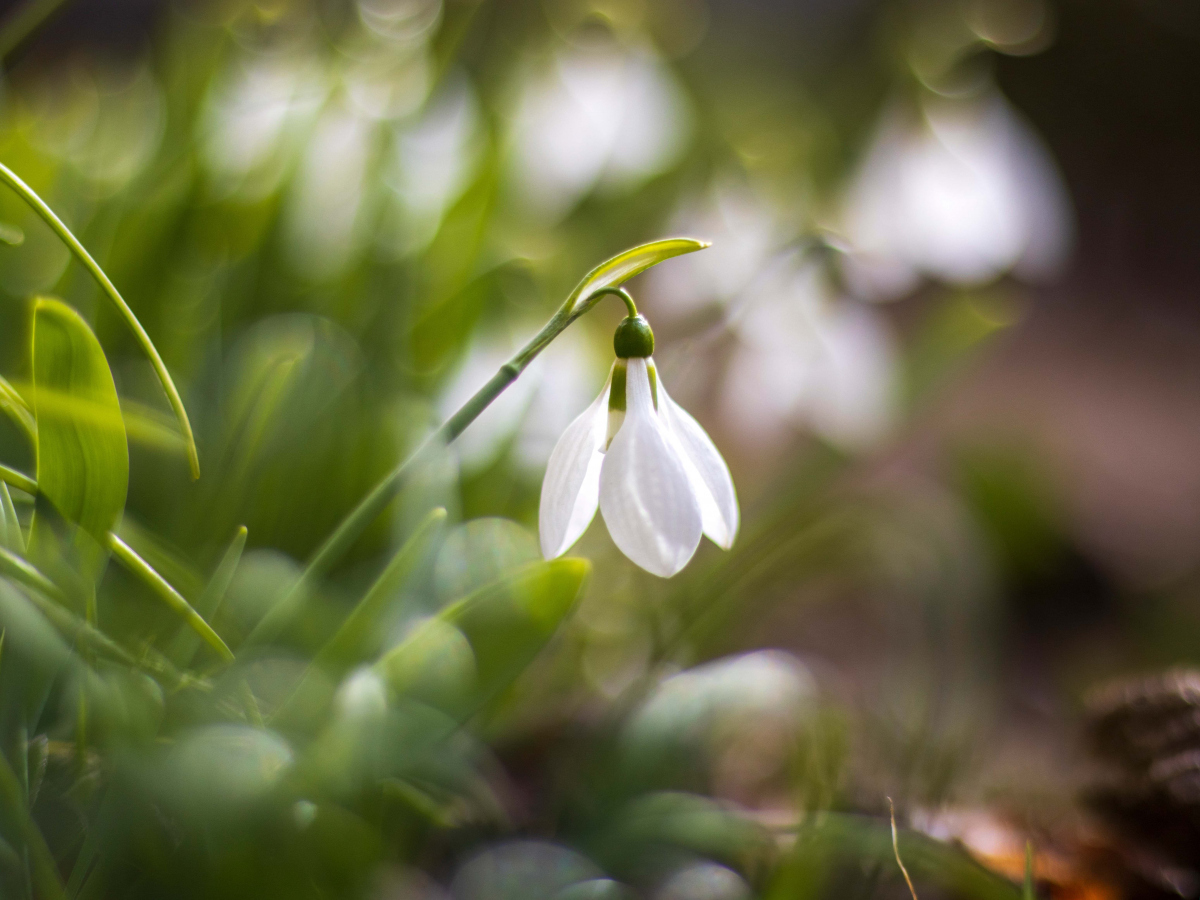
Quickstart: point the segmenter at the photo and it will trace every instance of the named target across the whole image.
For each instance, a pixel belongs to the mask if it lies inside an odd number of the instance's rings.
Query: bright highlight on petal
[[[680,571],[693,556],[702,533],[701,510],[690,479],[676,447],[654,407],[646,359],[628,359],[625,420],[608,450],[600,475],[600,507],[611,536],[620,550],[635,563],[653,574],[668,577]]]

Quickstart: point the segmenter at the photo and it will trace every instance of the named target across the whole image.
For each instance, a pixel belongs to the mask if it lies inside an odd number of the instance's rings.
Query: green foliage
[[[99,343],[79,314],[60,301],[41,297],[34,302],[32,334],[33,403],[37,430],[37,479],[39,495],[47,499],[59,514],[83,530],[102,546],[124,510],[129,474],[129,460],[124,423],[114,381]]]
[[[190,424],[180,396],[157,350],[137,318],[104,272],[74,235],[42,199],[6,166],[0,164],[0,179],[29,205],[57,235],[91,274],[119,311],[149,358],[177,416],[187,444],[193,477],[199,477],[198,459]]]
[[[578,598],[590,569],[586,560],[568,558],[533,564],[452,604],[441,615],[444,620],[458,629],[468,639],[473,652],[480,700],[492,699],[507,687],[529,664],[555,632]]]

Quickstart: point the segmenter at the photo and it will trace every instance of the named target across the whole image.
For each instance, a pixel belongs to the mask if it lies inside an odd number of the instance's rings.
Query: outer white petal
[[[701,511],[704,534],[725,550],[732,546],[739,527],[740,517],[736,493],[728,467],[710,438],[692,416],[670,398],[659,377],[658,384],[659,414],[678,447]]]
[[[600,508],[611,536],[620,550],[637,565],[656,575],[668,577],[682,569],[694,554],[703,530],[700,508],[675,442],[671,439],[653,405],[646,359],[629,359],[627,367],[625,420],[608,449],[600,476]]]
[[[546,559],[556,558],[573,545],[588,527],[597,509],[600,477],[608,415],[608,402],[612,374],[595,401],[569,425],[560,438],[551,454],[542,486],[539,511],[539,526],[541,550]]]

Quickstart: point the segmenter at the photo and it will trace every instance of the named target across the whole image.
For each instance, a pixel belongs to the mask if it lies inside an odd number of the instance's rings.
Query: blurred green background
[[[1200,14],[1183,0],[200,0],[9,2],[0,17],[0,159],[52,207],[114,282],[162,354],[195,426],[202,476],[193,482],[177,425],[146,355],[85,268],[15,192],[0,191],[0,465],[39,481],[38,495],[12,476],[0,497],[0,898],[714,899],[908,896],[897,854],[924,898],[1196,896],[1200,890],[1197,762],[1135,772],[1125,806],[1096,800],[1115,777],[1087,739],[1088,691],[1108,678],[1200,662],[1200,417],[1196,319]],[[743,529],[731,552],[708,545],[670,582],[636,570],[595,523],[565,561],[541,562],[536,533],[539,492],[549,450],[604,383],[619,306],[605,303],[565,333],[455,444],[432,454],[329,577],[296,586],[306,561],[349,510],[541,326],[587,270],[631,245],[677,234],[711,240],[713,248],[659,265],[628,286],[655,327],[662,376],[729,460],[742,505]],[[70,402],[28,424],[31,393],[57,379]],[[108,528],[170,584],[109,557]],[[1175,692],[1171,714],[1200,722],[1199,688]],[[74,360],[67,376],[38,364],[55,352]],[[1192,723],[1170,752],[1200,749]],[[1023,886],[1028,840],[1037,879]],[[901,833],[893,851],[887,797]]]

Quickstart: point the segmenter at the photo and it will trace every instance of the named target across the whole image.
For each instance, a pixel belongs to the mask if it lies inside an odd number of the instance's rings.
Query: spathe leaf
[[[704,249],[711,246],[710,242],[689,238],[672,238],[643,244],[625,251],[600,264],[585,276],[569,296],[565,308],[575,315],[580,314],[579,305],[599,289],[618,286],[651,267],[670,258]]]

